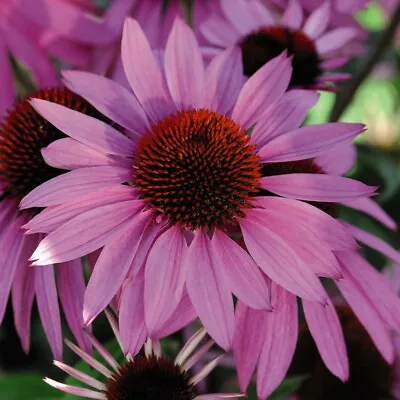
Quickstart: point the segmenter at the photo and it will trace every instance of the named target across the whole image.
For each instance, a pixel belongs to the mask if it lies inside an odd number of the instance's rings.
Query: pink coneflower
[[[87,333],[89,339],[106,363],[101,363],[68,341],[66,341],[68,347],[84,360],[88,365],[100,373],[103,379],[99,380],[59,361],[55,361],[54,364],[69,375],[91,388],[67,385],[48,378],[43,379],[46,383],[64,392],[86,398],[105,400],[130,400],[135,398],[153,400],[191,400],[226,399],[231,400],[245,396],[240,393],[214,393],[197,395],[196,385],[208,376],[215,368],[223,356],[218,356],[207,364],[197,373],[192,377],[190,373],[191,368],[200,360],[211,346],[213,341],[206,343],[196,351],[196,349],[205,337],[207,332],[203,329],[199,329],[186,343],[172,362],[161,354],[161,348],[159,340],[153,342],[149,339],[146,343],[144,354],[134,358],[121,346],[126,358],[125,363],[119,364],[101,343],[92,334]],[[116,322],[110,314],[107,314],[117,339],[119,341],[119,333],[116,327]]]
[[[18,205],[19,200],[40,184],[64,172],[46,164],[41,155],[42,148],[65,135],[40,116],[32,107],[27,97],[16,105],[0,123],[0,185],[1,189],[0,214],[1,225],[0,234],[1,260],[0,273],[0,321],[2,320],[11,289],[15,324],[23,349],[28,353],[30,344],[30,319],[33,302],[36,297],[40,317],[54,355],[57,359],[61,359],[62,349],[60,315],[57,297],[58,291],[65,315],[73,333],[82,347],[87,348],[88,342],[82,334],[82,305],[85,286],[81,264],[78,260],[63,263],[58,271],[56,284],[53,267],[30,268],[28,259],[42,238],[42,235],[26,236],[20,228],[39,210],[19,212]],[[61,104],[92,116],[105,119],[87,101],[66,89],[50,89],[35,92],[33,96]]]
[[[266,64],[243,85],[239,48],[232,48],[222,53],[204,70],[201,54],[192,31],[177,19],[166,46],[164,69],[160,67],[138,23],[127,19],[123,36],[122,55],[125,71],[135,96],[112,81],[87,73],[69,72],[64,75],[68,86],[86,98],[103,113],[126,129],[126,136],[100,121],[51,102],[32,100],[34,107],[53,124],[70,137],[54,143],[42,152],[50,165],[74,170],[38,187],[22,200],[21,207],[49,207],[25,226],[31,232],[49,233],[32,256],[35,266],[74,259],[104,246],[89,282],[85,296],[84,319],[88,324],[104,309],[122,285],[130,269],[137,273],[144,267],[144,310],[147,329],[151,335],[176,308],[185,285],[196,312],[213,339],[223,348],[228,349],[232,342],[234,322],[232,293],[246,304],[257,309],[269,309],[268,286],[261,271],[292,293],[310,301],[325,304],[327,297],[317,275],[340,276],[340,269],[331,251],[354,249],[355,243],[347,229],[332,217],[315,207],[295,199],[273,197],[264,191],[263,169],[271,163],[309,159],[348,142],[364,129],[362,125],[341,123],[299,128],[308,110],[319,98],[314,92],[299,90],[286,92],[291,76],[291,61],[284,53]],[[293,177],[291,197],[312,201],[343,201],[372,195],[374,189],[354,180],[332,175],[301,174]],[[308,237],[301,254],[292,248],[290,237]],[[308,252],[326,261],[318,267],[302,258]],[[279,228],[290,224],[288,232]]]
[[[200,27],[201,32],[211,45],[221,49],[236,45],[241,49],[245,76],[251,76],[266,63],[285,50],[292,58],[293,71],[290,86],[295,87],[326,89],[331,88],[330,83],[339,82],[350,78],[350,74],[330,72],[346,63],[349,59],[340,54],[342,47],[353,40],[357,35],[357,30],[351,27],[344,26],[331,30],[327,29],[331,13],[330,3],[326,2],[316,9],[307,19],[303,19],[303,10],[297,0],[292,0],[277,23],[267,8],[258,0],[247,1],[241,0],[233,2],[229,0],[221,0],[221,13],[212,15]]]
[[[272,313],[252,309],[239,302],[236,311],[236,328],[233,347],[241,389],[245,390],[257,365],[257,389],[260,400],[267,398],[285,376],[293,356],[297,339],[297,299],[280,286],[272,284]],[[400,330],[400,303],[397,297],[393,295],[386,280],[354,250],[348,251],[334,251],[334,260],[339,264],[340,276],[333,276],[336,280],[336,284],[384,358],[389,363],[393,362],[394,353],[388,329]],[[339,320],[331,303],[323,306],[303,300],[304,313],[311,332],[326,368],[341,380],[347,380],[349,372],[345,344]],[[276,175],[264,178],[264,188],[283,196],[291,196],[294,189],[293,179],[296,175],[329,173],[333,175],[346,173],[354,161],[354,146],[346,145],[313,160],[267,164],[263,173],[269,175],[271,170]],[[356,227],[346,224],[348,229],[356,239],[379,251],[396,262],[400,262],[400,254],[379,238]],[[343,204],[373,216],[391,229],[396,229],[396,223],[375,203],[371,199],[363,198]],[[303,238],[287,233],[286,235],[291,244],[314,269],[318,270],[327,260],[322,257],[317,258],[311,254],[304,251]],[[338,214],[336,204],[317,201],[312,204],[334,217]],[[279,229],[289,231],[290,225],[281,225]]]

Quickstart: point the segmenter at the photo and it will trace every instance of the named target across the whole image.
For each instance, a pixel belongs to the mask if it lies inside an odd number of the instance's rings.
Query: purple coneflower
[[[28,97],[17,104],[0,123],[0,185],[1,189],[0,214],[1,225],[0,234],[1,262],[0,271],[0,321],[2,320],[11,290],[15,324],[23,349],[28,353],[30,344],[30,319],[33,302],[36,297],[40,317],[55,358],[60,359],[62,354],[62,343],[60,315],[57,297],[58,292],[66,318],[80,346],[87,349],[88,343],[82,333],[82,305],[85,286],[80,260],[71,260],[59,266],[56,284],[53,267],[37,268],[29,268],[29,257],[42,238],[40,234],[26,236],[21,227],[40,210],[19,211],[18,202],[33,189],[44,182],[66,171],[50,167],[42,158],[41,149],[65,135],[37,113],[30,104]],[[34,92],[32,96],[61,104],[91,116],[104,119],[100,113],[84,99],[66,89],[57,88]]]
[[[241,49],[244,72],[245,76],[251,76],[266,63],[281,53],[286,50],[292,58],[293,72],[290,83],[290,87],[298,87],[320,89],[332,89],[331,83],[343,81],[350,78],[350,74],[330,72],[346,63],[349,58],[341,55],[341,48],[355,38],[358,33],[354,27],[342,26],[335,29],[328,29],[331,13],[331,7],[329,2],[324,3],[313,11],[309,17],[304,19],[302,6],[295,0],[291,0],[277,23],[265,5],[260,0],[238,0],[233,2],[229,0],[221,0],[221,12],[210,16],[200,27],[200,31],[210,44],[220,49],[228,48],[236,44]]]
[[[262,176],[272,163],[309,159],[350,141],[363,129],[363,125],[339,123],[299,128],[308,110],[319,98],[314,92],[301,90],[286,92],[291,76],[291,63],[284,53],[268,63],[243,84],[239,48],[229,49],[216,57],[205,72],[200,51],[192,31],[178,19],[167,42],[163,71],[137,21],[127,20],[123,36],[122,55],[126,74],[135,95],[110,80],[89,73],[69,72],[64,75],[68,86],[87,99],[103,113],[126,129],[125,135],[100,121],[47,101],[33,100],[34,107],[69,137],[56,142],[42,152],[50,165],[73,170],[36,188],[21,201],[21,208],[49,207],[25,226],[31,232],[49,233],[32,256],[35,265],[45,265],[77,258],[103,247],[88,284],[85,296],[84,319],[87,325],[104,309],[122,286],[130,270],[135,275],[144,268],[144,310],[146,326],[150,337],[176,309],[185,286],[198,316],[214,340],[226,350],[231,346],[234,327],[234,311],[232,293],[249,306],[258,309],[269,309],[268,283],[270,278],[298,297],[324,305],[328,300],[318,276],[340,277],[341,272],[332,251],[355,249],[355,241],[344,226],[322,210],[298,200],[334,202],[362,198],[373,194],[374,189],[352,179],[326,174],[299,174],[293,176],[291,198],[272,197],[266,192],[273,176]],[[293,248],[290,240],[294,236],[305,238],[302,253]],[[304,260],[307,253],[326,261],[318,265]]]
[[[74,378],[90,387],[90,389],[82,387],[73,386],[61,383],[48,378],[43,379],[46,383],[64,392],[86,398],[105,400],[130,400],[134,398],[153,400],[219,400],[226,399],[231,400],[245,396],[239,393],[223,393],[197,394],[196,385],[210,374],[218,364],[223,355],[217,357],[208,363],[197,373],[192,377],[190,373],[191,368],[200,360],[211,346],[213,342],[209,341],[196,350],[206,335],[205,329],[199,329],[186,343],[173,361],[169,360],[162,355],[159,341],[152,342],[149,338],[145,345],[144,354],[133,357],[121,346],[122,350],[126,356],[126,361],[120,365],[101,343],[92,334],[87,333],[89,340],[107,363],[101,363],[78,347],[66,340],[68,347],[84,360],[87,364],[100,373],[103,377],[101,381],[59,361],[53,362],[56,366]],[[117,339],[119,342],[119,334],[116,322],[109,313],[107,314]]]

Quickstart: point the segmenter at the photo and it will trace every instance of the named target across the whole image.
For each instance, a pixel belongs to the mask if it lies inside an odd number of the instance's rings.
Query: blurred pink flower
[[[358,35],[358,30],[343,23],[335,29],[328,29],[332,11],[329,1],[324,3],[305,18],[303,9],[297,0],[291,0],[277,23],[272,13],[258,0],[238,0],[234,2],[227,0],[220,0],[221,12],[212,14],[200,27],[200,31],[210,44],[217,49],[228,48],[235,45],[241,47],[245,75],[250,76],[256,72],[261,66],[285,50],[292,56],[293,72],[290,86],[328,90],[332,89],[331,83],[340,82],[350,78],[350,74],[330,72],[346,63],[350,58],[341,52],[345,45],[353,41]]]
[[[116,321],[111,314],[106,313],[117,339],[126,358],[123,363],[119,364],[103,345],[91,334],[87,333],[88,338],[104,360],[99,361],[67,340],[66,345],[91,367],[101,374],[100,381],[64,363],[55,361],[54,365],[76,379],[91,388],[72,386],[45,377],[44,382],[64,392],[86,398],[105,400],[118,399],[148,398],[198,400],[231,400],[246,396],[240,393],[216,393],[197,395],[196,386],[210,374],[217,366],[223,357],[223,354],[218,356],[209,362],[198,372],[194,376],[190,376],[189,372],[202,358],[213,345],[213,341],[208,341],[199,348],[198,347],[206,336],[206,331],[201,329],[193,334],[181,349],[174,360],[169,360],[162,354],[160,342],[148,339],[145,345],[144,354],[133,358],[131,353],[122,345]]]
[[[29,233],[48,233],[32,256],[35,265],[63,262],[82,256],[103,247],[88,284],[84,302],[84,321],[88,324],[107,306],[123,285],[129,271],[134,275],[144,269],[144,314],[147,332],[151,337],[178,306],[185,286],[198,316],[214,340],[226,350],[232,345],[234,326],[234,311],[232,293],[248,306],[265,310],[270,308],[268,291],[269,279],[283,286],[294,299],[296,295],[313,303],[324,304],[329,300],[317,276],[341,277],[341,269],[332,252],[357,248],[347,228],[326,213],[299,200],[333,202],[354,200],[372,195],[375,189],[354,180],[334,175],[299,174],[291,178],[289,198],[270,197],[264,189],[271,190],[274,174],[267,167],[272,163],[310,159],[349,142],[364,128],[361,124],[336,123],[299,128],[309,110],[319,99],[313,91],[297,90],[286,92],[291,76],[291,60],[283,54],[270,61],[244,84],[238,47],[220,53],[204,70],[201,52],[193,33],[185,24],[177,20],[168,39],[162,69],[138,23],[129,19],[125,25],[122,47],[122,57],[126,74],[135,95],[111,80],[89,73],[66,72],[64,76],[67,86],[87,99],[101,112],[125,129],[125,135],[105,123],[50,102],[32,100],[35,109],[69,137],[56,142],[42,151],[46,162],[55,167],[73,170],[36,188],[21,201],[21,208],[48,207],[25,226]],[[274,180],[275,191],[287,191],[287,183]],[[308,239],[300,250],[291,244],[300,237]],[[324,263],[308,263],[307,252]],[[271,172],[269,176],[262,177],[264,169]]]
[[[55,358],[59,360],[62,356],[62,338],[58,294],[68,323],[80,346],[88,350],[90,345],[82,330],[82,309],[85,284],[80,260],[72,260],[60,264],[56,282],[53,266],[41,268],[33,268],[29,266],[29,257],[44,235],[37,234],[26,236],[21,228],[36,213],[29,211],[19,212],[18,203],[21,198],[38,185],[64,172],[47,165],[42,158],[41,149],[53,141],[66,136],[41,117],[29,103],[29,97],[18,103],[0,123],[0,135],[1,139],[0,152],[0,219],[1,223],[0,236],[0,323],[3,318],[10,292],[11,294],[15,326],[25,352],[29,352],[30,342],[30,320],[33,302],[36,297],[40,318]],[[101,114],[82,98],[66,89],[52,89],[35,92],[33,96],[57,102],[101,119]]]

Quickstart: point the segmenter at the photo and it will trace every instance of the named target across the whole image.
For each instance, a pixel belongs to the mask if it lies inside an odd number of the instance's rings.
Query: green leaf
[[[63,393],[51,387],[43,382],[42,377],[38,375],[20,374],[10,375],[0,377],[0,398],[5,400],[29,400],[36,399],[40,400],[42,399],[53,400],[63,398]]]
[[[298,375],[300,376],[296,376],[285,379],[281,384],[272,394],[269,398],[269,400],[283,400],[298,390],[304,381],[309,376],[305,375]]]

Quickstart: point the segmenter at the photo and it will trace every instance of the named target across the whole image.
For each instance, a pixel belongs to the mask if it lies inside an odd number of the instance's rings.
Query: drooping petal
[[[47,164],[55,168],[70,170],[87,167],[106,166],[121,166],[129,168],[132,163],[128,160],[110,156],[103,153],[73,139],[69,138],[64,138],[55,141],[45,148],[40,151]]]
[[[241,53],[239,48],[235,46],[213,58],[206,71],[206,84],[207,90],[205,94],[205,102],[204,106],[209,109],[217,111],[222,114],[228,114],[232,109],[240,92],[243,81],[243,68],[241,58]]]
[[[232,343],[234,327],[234,307],[231,293],[225,280],[220,271],[220,266],[216,264],[216,260],[208,238],[204,232],[198,232],[195,237],[189,248],[188,255],[185,260],[187,264],[187,279],[186,283],[188,292],[191,300],[198,314],[200,319],[210,335],[223,349],[227,350],[231,347]]]
[[[266,311],[256,310],[248,307],[239,300],[237,303],[235,313],[235,330],[233,342],[233,353],[237,370],[239,384],[242,391],[246,392],[249,383],[258,361],[265,338],[267,315]]]
[[[259,155],[263,162],[279,162],[292,161],[313,158],[338,147],[351,142],[353,138],[363,131],[364,126],[362,124],[340,123],[328,123],[330,124],[313,125],[300,128],[280,136],[271,141],[259,150]]]
[[[40,318],[51,348],[55,360],[61,360],[63,351],[62,342],[62,338],[61,323],[54,272],[53,266],[46,266],[44,267],[38,267],[35,271],[35,291]]]
[[[234,45],[239,38],[239,34],[232,25],[223,18],[215,14],[213,14],[202,22],[199,29],[201,34],[205,37],[208,42],[213,45],[222,48],[228,48]]]
[[[132,173],[129,169],[117,166],[101,166],[97,167],[90,167],[74,170],[51,179],[33,190],[20,201],[20,208],[23,209],[34,207],[47,207],[61,204],[76,200],[77,197],[81,197],[89,195],[96,191],[105,189],[114,185],[128,181],[131,177]]]
[[[126,136],[119,132],[108,124],[95,118],[91,117],[79,112],[49,101],[38,99],[32,99],[31,103],[34,109],[61,131],[80,142],[106,154],[111,154],[124,157],[132,157],[134,149],[134,143]],[[102,95],[107,97],[107,92]]]
[[[333,30],[325,34],[316,40],[316,46],[317,50],[320,54],[324,54],[338,50],[340,48],[355,38],[359,34],[355,28],[347,27],[341,27]]]
[[[329,299],[326,305],[321,305],[315,302],[303,301],[303,307],[307,324],[314,339],[320,354],[326,366],[333,374],[343,381],[346,381],[349,377],[349,364],[345,342],[339,318],[334,307]]]
[[[391,335],[387,326],[382,319],[368,297],[364,290],[354,278],[343,268],[343,279],[336,282],[337,286],[357,317],[365,328],[379,351],[388,363],[392,363],[394,359],[394,352]]]
[[[246,212],[246,217],[240,220],[240,224],[246,246],[251,256],[269,278],[281,285],[291,292],[303,298],[324,303],[326,300],[326,294],[318,278],[304,264],[302,260],[280,236],[265,226],[259,219],[258,213],[262,214],[262,210],[252,210]]]
[[[114,237],[119,235],[120,231],[125,229],[129,219],[139,212],[143,205],[142,201],[132,200],[103,206],[83,213],[67,222],[52,232],[44,239],[41,242],[31,258],[33,260],[38,260],[32,264],[39,265],[45,265],[68,261],[84,256],[103,246]]]
[[[149,130],[150,126],[146,115],[136,97],[127,89],[115,81],[106,78],[99,75],[86,72],[74,71],[64,71],[62,75],[65,85],[71,90],[85,98],[88,101],[97,109],[113,121],[124,127],[134,134],[142,134]]]
[[[274,311],[266,314],[266,321],[264,335],[264,342],[258,365],[257,374],[257,392],[258,396],[261,400],[265,400],[275,389],[281,382],[285,376],[293,357],[296,345],[298,332],[298,321],[296,297],[273,282],[271,288],[271,292],[272,304]]]
[[[328,245],[332,250],[342,250],[346,249],[353,250],[359,248],[351,234],[346,227],[337,220],[321,210],[307,203],[295,200],[270,196],[264,196],[262,197],[257,197],[254,202],[256,205],[267,210],[275,211],[277,215],[284,215],[291,218],[298,225],[302,225],[303,228],[308,230],[314,235],[319,238]]]
[[[135,94],[151,122],[156,122],[161,119],[174,112],[175,108],[166,87],[162,74],[145,35],[137,21],[130,19],[126,19],[124,27],[121,55],[126,76]]]
[[[369,198],[362,198],[360,199],[354,200],[347,202],[342,202],[345,206],[361,211],[366,214],[371,216],[389,228],[389,229],[396,230],[397,226],[396,222],[392,219],[390,215],[386,213],[384,209],[375,201]]]
[[[91,346],[89,341],[83,330],[83,302],[85,289],[86,287],[83,272],[83,267],[80,259],[59,264],[57,272],[58,289],[60,301],[69,326],[77,341],[80,348],[87,352],[90,352]]]
[[[192,30],[181,20],[177,18],[174,24],[168,39],[165,50],[164,65],[166,78],[171,95],[176,105],[179,110],[193,109],[202,107],[204,103],[205,75],[203,60],[197,41]]]
[[[281,55],[271,60],[261,68],[244,84],[232,113],[232,119],[244,127],[249,128],[257,122],[259,118],[270,105],[279,100],[286,90],[290,80],[292,69],[290,60],[284,52]]]
[[[281,135],[298,128],[305,118],[310,108],[316,104],[319,98],[319,94],[310,90],[293,89],[281,96],[280,100],[273,104],[263,113],[252,132],[251,137],[252,142],[256,144],[260,148],[269,141]]]
[[[147,213],[143,212],[135,215],[117,237],[105,245],[96,263],[93,271],[88,283],[84,298],[84,303],[83,316],[85,325],[89,325],[93,320],[111,301],[121,287],[122,283],[126,277],[139,245],[142,234],[149,217]]]
[[[123,285],[120,298],[119,311],[119,327],[122,343],[125,353],[135,356],[141,349],[145,342],[147,334],[144,317],[144,278],[142,274],[135,276],[135,278],[129,276]]]
[[[285,197],[308,201],[333,202],[338,202],[361,198],[373,195],[377,187],[368,186],[359,181],[344,177],[334,175],[299,173],[290,174],[269,176],[261,178],[260,182],[262,188],[279,195]]]
[[[186,242],[181,227],[176,224],[159,236],[154,243],[149,252],[145,268],[144,305],[145,303],[145,322],[150,335],[162,326],[172,314],[178,305],[181,299],[185,282],[187,269],[187,264],[183,262],[187,249]]]
[[[318,166],[322,168],[325,173],[332,174],[343,175],[350,170],[350,169],[355,163],[357,155],[355,146],[351,144],[342,146],[332,151],[326,153],[318,157],[314,160]]]
[[[89,195],[68,203],[48,207],[34,217],[25,224],[23,228],[28,230],[28,233],[49,233],[68,221],[87,211],[89,211],[101,206],[119,203],[120,202],[132,200],[136,198],[136,190],[132,187],[121,185],[116,185],[107,189],[100,192],[101,193],[96,192]]]
[[[220,230],[215,230],[211,243],[218,264],[231,291],[243,302],[250,307],[257,309],[270,309],[270,301],[268,288],[258,267],[247,252]]]

